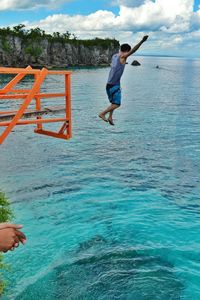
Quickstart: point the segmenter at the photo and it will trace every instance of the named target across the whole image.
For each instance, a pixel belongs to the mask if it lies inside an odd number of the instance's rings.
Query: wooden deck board
[[[34,117],[36,117],[44,115],[60,113],[65,111],[65,107],[63,106],[53,106],[55,107],[50,107],[42,108],[42,109],[38,111],[39,110],[28,110],[23,114],[22,118],[24,119]],[[15,112],[3,114],[0,115],[0,122],[3,121],[11,120],[15,115],[17,111]]]

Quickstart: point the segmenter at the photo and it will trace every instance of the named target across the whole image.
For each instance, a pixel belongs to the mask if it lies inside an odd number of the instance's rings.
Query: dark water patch
[[[200,204],[198,205],[179,205],[180,208],[185,210],[190,213],[200,215]]]
[[[184,189],[187,188],[192,189],[198,187],[195,185],[184,184],[180,186],[184,188]]]
[[[161,194],[164,198],[170,202],[171,202],[179,208],[187,211],[188,212],[195,214],[200,214],[200,198],[198,197],[191,197],[193,189],[192,187],[189,187],[189,191],[188,192],[186,188],[184,189],[180,187],[180,189],[174,188],[174,190],[167,190],[163,189],[161,190]]]
[[[67,191],[69,190],[67,189],[72,189],[73,191],[73,187],[75,189],[81,188],[76,184],[78,183],[74,178],[73,182],[72,180],[67,180],[67,178],[65,178],[65,182],[62,178],[59,183],[56,178],[54,182],[53,183],[51,178],[48,183],[38,184],[38,181],[31,186],[28,186],[24,185],[24,187],[16,189],[12,191],[16,193],[22,193],[20,194],[27,193],[31,193],[29,194],[39,191],[55,191],[58,189],[63,189],[63,192],[66,187]]]
[[[168,166],[160,165],[152,165],[153,170],[154,169],[158,169],[157,170],[159,169],[164,170],[172,170],[172,167]]]
[[[52,195],[60,195],[65,194],[67,195],[69,193],[74,193],[79,192],[83,189],[79,186],[74,187],[72,186],[70,187],[66,187],[59,190],[55,191],[52,192]]]
[[[46,184],[35,186],[31,188],[30,192],[33,191],[33,192],[38,190],[42,190],[50,188],[53,188],[55,186],[52,182],[52,184]],[[21,191],[23,190],[19,190],[19,192]]]
[[[133,250],[122,250],[110,249],[108,253],[98,251],[93,255],[78,258],[71,264],[64,264],[56,268],[51,272],[33,284],[28,286],[26,290],[16,297],[17,300],[58,299],[68,299],[73,300],[84,299],[99,300],[108,299],[119,299],[124,300],[128,299],[141,300],[177,300],[181,299],[181,294],[184,288],[183,283],[176,277],[174,267],[169,263],[158,257],[141,254]],[[87,250],[87,244],[81,250]],[[52,294],[47,294],[49,290]]]
[[[81,252],[89,249],[95,246],[98,246],[103,245],[107,242],[105,238],[104,237],[100,235],[97,235],[95,236],[89,240],[83,242],[79,244],[79,246],[77,252]]]

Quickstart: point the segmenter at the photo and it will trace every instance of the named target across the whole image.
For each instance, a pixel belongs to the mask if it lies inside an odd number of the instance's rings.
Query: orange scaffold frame
[[[0,74],[15,74],[16,76],[2,89],[0,89],[0,104],[2,100],[22,100],[22,104],[20,106],[18,110],[6,111],[0,111],[0,126],[6,127],[0,136],[0,144],[2,144],[13,129],[17,125],[37,124],[37,128],[33,131],[36,133],[63,139],[68,139],[72,137],[71,118],[71,71],[55,71],[44,68],[40,70],[38,69],[33,69],[29,66],[26,68],[8,68],[0,67]],[[42,110],[41,99],[50,98],[54,98],[58,97],[64,97],[65,101],[65,106],[61,109],[65,112],[65,116],[62,118],[42,118],[43,113],[47,115],[49,111],[50,112],[59,111],[55,109]],[[65,81],[65,91],[62,93],[41,93],[40,90],[41,86],[45,79],[49,75],[64,75]],[[34,75],[34,82],[31,89],[13,89],[26,75]],[[50,131],[42,129],[44,123],[61,122],[62,125],[58,132]],[[30,103],[34,102],[36,110],[29,110],[27,109]],[[27,115],[32,117],[35,116],[36,118],[32,118],[22,119]],[[6,121],[8,117],[9,121]]]

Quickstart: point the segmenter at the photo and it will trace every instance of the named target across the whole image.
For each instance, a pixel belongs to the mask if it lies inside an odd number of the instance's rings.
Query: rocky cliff
[[[55,67],[78,66],[94,66],[107,65],[110,63],[111,57],[119,49],[119,45],[118,41],[109,39],[104,40],[98,39],[83,41],[85,40],[67,40],[69,41],[61,40],[49,39],[46,37],[35,38],[29,39],[22,37],[9,34],[5,36],[0,34],[0,66],[24,67],[28,65],[37,66]]]

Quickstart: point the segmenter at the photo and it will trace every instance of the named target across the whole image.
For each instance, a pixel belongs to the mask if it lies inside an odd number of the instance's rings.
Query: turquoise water
[[[7,254],[6,259],[12,266],[12,270],[7,274],[9,288],[4,299],[30,300],[83,299],[178,300],[200,300],[200,294],[200,167],[200,61],[169,58],[140,58],[142,66],[137,68],[127,65],[122,81],[123,95],[123,105],[115,114],[115,128],[98,119],[97,113],[108,104],[104,88],[109,68],[75,70],[73,76],[73,139],[67,142],[34,134],[31,127],[22,127],[15,129],[1,148],[0,157],[0,185],[11,199],[17,222],[24,224],[24,231],[28,237],[27,245]],[[60,79],[51,77],[45,84],[44,89],[48,86],[53,90],[61,88],[62,84]],[[23,85],[29,85],[28,79]],[[161,69],[155,69],[156,64]]]

